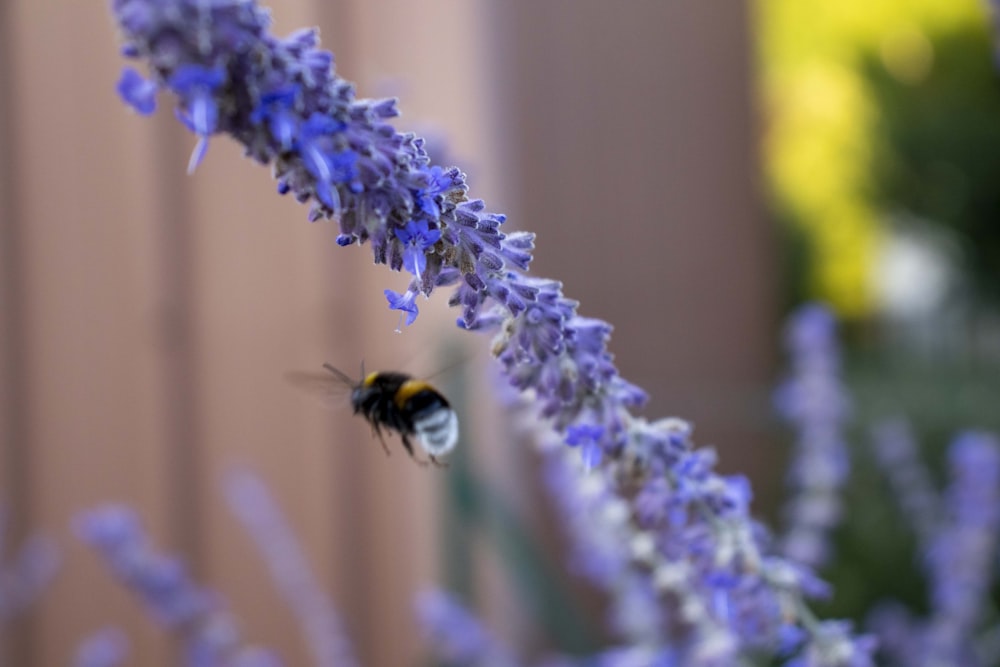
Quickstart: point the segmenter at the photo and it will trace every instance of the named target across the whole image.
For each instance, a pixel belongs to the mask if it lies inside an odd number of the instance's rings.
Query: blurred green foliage
[[[996,68],[990,35],[984,22],[967,23],[954,31],[938,33],[926,47],[934,57],[926,72],[911,80],[895,74],[877,54],[869,54],[861,69],[869,83],[879,115],[875,126],[883,147],[873,164],[872,195],[882,210],[902,209],[921,218],[945,226],[957,234],[963,247],[964,267],[979,295],[994,303],[1000,302],[1000,193],[1000,77]]]
[[[886,0],[876,3],[852,0],[830,3],[796,0],[763,0],[757,5],[763,108],[765,123],[764,155],[775,211],[795,231],[790,238],[805,242],[792,245],[788,251],[806,256],[790,262],[790,274],[804,286],[791,292],[831,302],[842,316],[862,319],[873,310],[871,271],[886,220],[904,211],[960,232],[976,284],[995,296],[1000,294],[1000,276],[994,268],[1000,258],[1000,231],[992,221],[1000,214],[1000,195],[992,182],[1000,159],[1000,86],[994,64],[986,4],[975,0]]]

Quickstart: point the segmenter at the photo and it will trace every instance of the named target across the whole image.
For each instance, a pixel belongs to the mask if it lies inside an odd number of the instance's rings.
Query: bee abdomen
[[[414,433],[426,451],[433,456],[441,456],[451,451],[457,443],[458,437],[458,421],[456,413],[448,407],[442,407],[436,410],[424,413],[414,418],[413,425]]]

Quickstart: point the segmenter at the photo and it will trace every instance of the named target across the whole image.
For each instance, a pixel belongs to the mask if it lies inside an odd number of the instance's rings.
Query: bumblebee
[[[448,465],[437,458],[450,452],[457,444],[459,431],[457,415],[443,395],[429,383],[401,372],[377,371],[365,375],[362,367],[362,379],[358,381],[326,362],[323,366],[332,376],[289,376],[298,384],[307,384],[303,380],[313,379],[328,386],[334,380],[350,389],[350,400],[354,413],[362,416],[369,423],[387,455],[390,453],[383,436],[383,430],[398,433],[407,452],[417,463],[425,466],[428,462],[416,456],[411,439],[415,440],[427,454],[431,463],[440,467]]]

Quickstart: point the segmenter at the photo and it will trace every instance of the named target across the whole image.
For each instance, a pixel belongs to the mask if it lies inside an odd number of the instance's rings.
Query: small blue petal
[[[409,243],[418,233],[415,228],[415,224],[412,220],[403,227],[397,227],[394,231],[395,235],[399,241],[405,244]]]
[[[317,180],[316,185],[316,195],[321,202],[330,209],[336,212],[340,211],[341,205],[338,191],[326,180]]]
[[[288,150],[293,146],[296,124],[293,115],[288,113],[278,113],[271,116],[269,127],[273,135],[283,150]]]
[[[404,245],[403,258],[403,264],[405,268],[419,278],[426,269],[427,260],[426,255],[426,250],[432,247],[441,237],[440,229],[430,229],[428,221],[424,220],[417,221],[411,220],[404,226],[395,228],[394,233],[398,240]]]
[[[416,293],[409,291],[403,294],[398,293],[392,290],[386,289],[384,293],[389,303],[391,310],[399,310],[408,313],[406,320],[407,327],[414,322],[419,312],[418,308],[415,302]]]
[[[422,276],[426,268],[427,260],[423,250],[413,247],[408,247],[403,253],[404,266],[409,272],[418,277]]]
[[[313,112],[302,126],[300,132],[302,141],[309,141],[318,137],[331,135],[342,131],[346,128],[346,124],[331,117],[317,112]]]
[[[424,247],[428,248],[432,246],[440,240],[441,236],[441,231],[438,229],[432,229],[425,232],[422,237],[423,239]]]
[[[566,432],[566,440],[567,444],[574,446],[600,440],[604,433],[604,427],[591,424],[570,425]]]
[[[158,88],[155,82],[146,79],[133,68],[125,68],[115,88],[124,101],[141,114],[150,115],[155,111],[156,105],[155,96]]]
[[[197,167],[203,159],[207,151],[208,145],[208,137],[202,136],[199,140],[189,160],[187,171],[188,174],[193,174]]]
[[[598,466],[601,461],[603,452],[601,446],[596,442],[591,442],[583,445],[581,449],[581,454],[585,469],[590,470]]]
[[[196,91],[213,91],[223,83],[225,76],[223,72],[217,69],[188,64],[178,67],[168,81],[168,86],[180,96],[185,97]]]
[[[77,667],[115,667],[123,662],[127,653],[128,642],[121,630],[110,626],[88,637],[77,649],[73,664]]]
[[[205,136],[216,131],[218,116],[218,108],[212,96],[207,93],[199,93],[191,96],[188,105],[188,112],[191,123],[191,130],[197,134]]]

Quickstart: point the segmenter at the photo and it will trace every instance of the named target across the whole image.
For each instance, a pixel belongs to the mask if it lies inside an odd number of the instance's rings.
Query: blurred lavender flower
[[[419,622],[438,657],[453,664],[465,667],[514,667],[520,663],[488,633],[479,621],[460,604],[448,595],[437,590],[427,590],[418,595],[416,601],[416,611]]]
[[[867,616],[866,625],[879,640],[879,653],[891,665],[905,666],[920,665],[923,649],[920,637],[920,626],[906,607],[893,601],[879,603]]]
[[[575,444],[600,482],[599,502],[622,520],[630,550],[642,530],[642,559],[631,556],[627,567],[643,573],[657,595],[671,601],[685,630],[679,665],[730,665],[750,648],[779,644],[779,633],[792,622],[807,631],[801,650],[818,652],[828,666],[843,664],[818,649],[830,643],[828,630],[808,620],[803,600],[813,580],[807,571],[765,555],[764,533],[749,517],[750,489],[743,478],[716,475],[714,453],[692,448],[689,428],[678,420],[644,421],[629,413],[646,402],[645,392],[621,378],[607,349],[611,325],[577,315],[577,302],[564,296],[560,282],[525,275],[535,240],[532,234],[500,232],[506,216],[489,212],[482,200],[469,200],[464,176],[455,168],[431,167],[421,139],[397,132],[387,120],[397,115],[395,100],[356,100],[353,86],[334,74],[332,54],[318,49],[315,30],[300,31],[283,40],[268,33],[268,15],[251,0],[113,0],[114,12],[125,39],[124,55],[146,59],[154,85],[172,90],[179,98],[178,115],[199,138],[190,166],[201,160],[209,135],[223,131],[243,144],[250,158],[273,165],[279,191],[311,203],[310,218],[333,217],[340,225],[339,246],[370,242],[375,262],[414,274],[406,292],[385,291],[390,307],[407,314],[408,325],[418,316],[417,295],[429,296],[438,286],[456,286],[449,304],[461,308],[461,328],[497,331],[492,348],[513,387],[533,392],[534,402],[563,443]],[[630,498],[642,496],[647,523],[639,527]],[[853,644],[843,636],[857,654],[869,652],[866,640]]]
[[[869,635],[855,639],[850,623],[838,621],[827,621],[819,624],[815,632],[816,638],[799,657],[788,663],[785,667],[828,667],[834,665],[849,667],[874,667],[872,656],[876,646],[875,639]]]
[[[971,639],[976,631],[996,568],[998,540],[1000,536],[1000,444],[995,437],[982,433],[970,432],[959,436],[949,449],[949,458],[952,480],[945,499],[950,521],[938,534],[927,553],[927,567],[932,587],[931,600],[933,611],[925,636],[925,654],[922,664],[928,667],[958,664],[973,665]]]
[[[56,574],[60,563],[59,553],[53,541],[46,536],[36,535],[28,538],[18,550],[11,562],[0,565],[0,622],[6,621],[21,613],[34,602]],[[7,512],[0,509],[0,555],[4,551],[7,523]]]
[[[870,655],[874,645],[869,637],[853,643],[840,625],[836,634],[815,621],[804,605],[805,597],[826,597],[830,591],[807,568],[764,554],[765,531],[748,516],[749,487],[742,478],[721,478],[711,472],[715,459],[713,451],[693,449],[690,425],[675,418],[634,425],[633,436],[643,435],[645,442],[633,451],[672,450],[669,456],[660,451],[659,463],[673,459],[675,464],[661,476],[649,477],[631,497],[623,492],[619,479],[631,474],[636,461],[621,460],[603,470],[583,473],[585,462],[551,440],[545,448],[545,480],[560,512],[571,543],[573,567],[609,595],[611,628],[631,649],[607,653],[598,664],[672,664],[698,667],[736,664],[755,649],[779,655],[812,655],[806,665],[864,665],[860,656]],[[805,628],[792,625],[797,619]]]
[[[787,527],[780,544],[780,551],[795,561],[814,567],[824,566],[829,557],[829,532],[840,520],[842,509],[840,490],[849,473],[848,451],[844,439],[843,429],[849,414],[849,401],[839,378],[840,362],[833,314],[822,305],[812,304],[800,308],[788,320],[785,339],[792,366],[791,375],[776,392],[775,401],[779,412],[796,430],[795,454],[789,470],[789,483],[794,492],[785,509]]]
[[[550,657],[537,664],[537,667],[685,667],[671,650],[659,650],[644,646],[618,646],[606,650],[596,655],[583,658],[574,658],[567,656],[560,656]]]
[[[317,667],[356,667],[358,662],[336,611],[307,564],[306,559],[280,510],[261,480],[247,470],[234,469],[226,476],[224,489],[230,508],[241,521],[267,563],[273,580],[281,594],[298,619],[298,624],[313,655],[313,664]]]
[[[901,419],[893,419],[878,423],[871,429],[875,453],[882,469],[885,473],[904,515],[910,522],[922,547],[927,548],[943,519],[941,506],[926,466],[919,460],[917,448],[912,432],[907,422]]]
[[[132,68],[125,68],[117,86],[118,94],[140,114],[147,115],[152,114],[157,106],[155,97],[157,89],[155,84],[143,78],[141,74]]]
[[[156,620],[178,636],[182,643],[185,663],[190,667],[280,667],[280,661],[268,652],[244,645],[236,622],[218,595],[196,585],[180,561],[160,555],[150,545],[138,518],[131,509],[120,505],[107,505],[80,515],[76,521],[76,531],[82,540],[97,550],[120,581],[140,597]]]
[[[867,622],[880,638],[884,654],[891,664],[908,667],[943,667],[953,665],[976,667],[995,664],[996,648],[990,631],[981,632],[988,605],[988,595],[994,579],[1000,538],[1000,440],[986,433],[968,432],[957,437],[949,449],[951,481],[942,503],[924,497],[930,495],[926,480],[920,480],[919,488],[900,496],[904,506],[932,506],[935,511],[926,520],[914,524],[921,534],[925,556],[924,565],[931,588],[930,615],[927,619],[916,618],[898,604],[885,603],[872,612]],[[913,474],[905,469],[915,466],[924,474],[911,450],[912,442],[898,422],[887,427],[896,432],[883,433],[892,456],[882,456],[891,478],[896,472],[892,466],[903,464],[905,485],[913,485]]]
[[[88,637],[78,648],[72,663],[74,667],[116,667],[124,662],[127,652],[128,642],[121,629],[110,627],[101,630]]]

